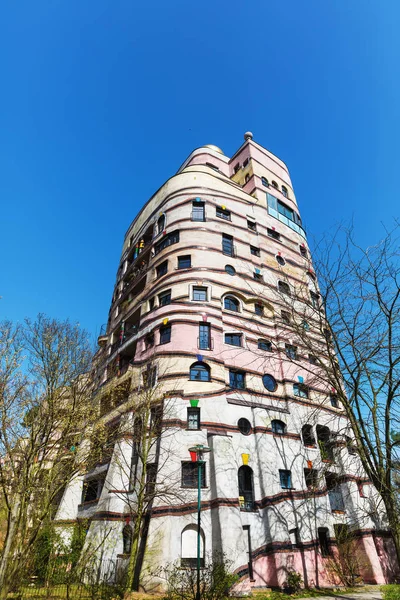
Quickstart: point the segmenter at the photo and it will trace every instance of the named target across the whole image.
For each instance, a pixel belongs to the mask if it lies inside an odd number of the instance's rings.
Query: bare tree
[[[91,353],[88,335],[77,325],[66,321],[58,321],[40,314],[35,321],[26,320],[22,326],[15,326],[9,322],[0,324],[0,492],[5,512],[4,537],[0,559],[0,598],[6,598],[11,582],[18,580],[29,553],[43,525],[52,515],[62,492],[68,481],[82,466],[75,451],[79,443],[82,431],[92,419],[91,386],[88,374],[91,362]]]

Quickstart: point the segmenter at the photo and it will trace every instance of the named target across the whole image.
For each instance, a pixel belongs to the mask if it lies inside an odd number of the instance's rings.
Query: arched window
[[[240,432],[244,435],[248,435],[250,434],[252,429],[251,424],[249,420],[245,418],[240,418],[238,421],[238,427]]]
[[[196,362],[191,365],[190,370],[190,381],[210,381],[210,367],[204,363],[200,362]]]
[[[132,527],[128,524],[126,524],[123,529],[122,531],[123,543],[123,554],[130,554],[131,550],[133,533]]]
[[[315,438],[313,432],[312,426],[309,424],[305,424],[302,428],[302,436],[303,442],[305,446],[315,446]]]
[[[232,296],[226,296],[224,299],[224,308],[232,311],[239,312],[239,301],[235,298]]]
[[[331,442],[331,434],[329,428],[325,426],[317,425],[316,430],[317,438],[322,460],[334,461],[334,457],[333,450]]]
[[[163,214],[158,218],[157,223],[157,234],[161,234],[165,227],[165,215]]]
[[[287,199],[288,197],[288,189],[283,185],[282,184],[281,191],[282,189],[282,193]]]
[[[271,423],[272,432],[275,434],[281,435],[285,433],[286,427],[285,423],[283,421],[279,420],[272,420]]]
[[[278,290],[279,292],[290,296],[291,294],[290,287],[288,283],[282,281],[278,281]]]
[[[182,530],[181,537],[181,566],[187,567],[195,569],[197,565],[197,529],[196,525],[188,525]],[[203,568],[204,566],[205,542],[204,531],[201,528],[200,535],[200,563]]]
[[[252,469],[248,465],[244,465],[239,468],[238,473],[238,482],[239,490],[240,506],[241,510],[252,511],[254,507],[253,475]]]
[[[236,274],[236,272],[235,268],[231,265],[227,265],[225,266],[225,270],[229,275],[233,275],[232,276]]]
[[[267,178],[263,177],[261,177],[261,182],[263,186],[268,187],[269,187],[269,183]]]
[[[272,182],[271,182],[273,187],[276,189],[278,189],[278,185],[276,181],[272,180]]]

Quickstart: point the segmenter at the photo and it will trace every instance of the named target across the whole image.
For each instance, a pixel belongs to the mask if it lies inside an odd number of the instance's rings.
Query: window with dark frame
[[[225,220],[227,220],[231,221],[231,212],[228,210],[224,208],[220,207],[216,207],[216,216]]]
[[[229,386],[233,389],[245,389],[245,372],[232,369],[229,369]]]
[[[254,246],[250,245],[250,249],[251,255],[253,255],[259,257],[260,257],[260,249]]]
[[[165,215],[163,214],[158,218],[157,225],[157,234],[161,234],[163,232],[165,225]]]
[[[223,254],[230,256],[234,256],[234,253],[233,238],[231,235],[227,234],[222,234],[222,250]]]
[[[166,260],[158,266],[156,268],[156,272],[157,278],[159,278],[166,274],[168,271],[168,260]]]
[[[313,355],[310,355],[309,353],[308,359],[310,364],[315,365],[319,364],[318,363],[317,357]]]
[[[335,408],[339,408],[339,403],[337,395],[332,393],[331,395],[330,393],[330,402],[331,406]]]
[[[292,483],[291,472],[292,471],[283,469],[285,470],[280,469],[279,472],[280,480],[280,484],[282,489],[292,489]]]
[[[254,310],[256,315],[261,316],[263,316],[264,312],[264,308],[262,304],[260,303],[255,303],[254,306]]]
[[[306,447],[307,446],[315,447],[316,443],[315,437],[313,431],[312,425],[308,424],[304,424],[302,428],[302,435],[303,443]]]
[[[257,230],[256,222],[252,220],[248,219],[247,220],[247,228],[252,231],[256,232]]]
[[[192,204],[192,220],[195,221],[199,221],[203,222],[206,220],[205,217],[205,203],[200,201],[194,201]]]
[[[307,249],[302,245],[299,246],[300,250],[300,254],[305,258],[309,257],[308,256]]]
[[[239,430],[242,435],[248,435],[252,432],[252,428],[251,424],[249,420],[245,418],[240,418],[238,421],[238,426]]]
[[[293,385],[293,392],[295,396],[303,398],[308,398],[309,396],[309,392],[308,388],[305,384],[301,383],[296,383],[294,384]]]
[[[154,495],[155,491],[156,480],[157,472],[157,465],[154,463],[146,463],[146,474],[145,493],[146,497]]]
[[[171,303],[171,291],[170,289],[162,292],[158,295],[159,305],[160,307],[163,306],[167,305]]]
[[[192,364],[190,368],[190,381],[201,381],[205,382],[210,381],[210,370],[209,366],[204,363],[200,362],[195,362],[197,363]]]
[[[318,309],[319,307],[319,295],[316,293],[310,290],[311,304],[314,307],[312,308]]]
[[[187,428],[191,430],[199,430],[200,428],[200,408],[196,407],[189,407],[187,410]]]
[[[281,313],[282,320],[287,324],[290,324],[291,320],[290,313],[287,311],[282,310]]]
[[[146,335],[144,340],[145,344],[145,348],[147,349],[153,346],[154,346],[155,338],[154,333],[152,332]]]
[[[253,274],[253,279],[260,282],[260,281],[264,281],[263,280],[261,273],[254,271]]]
[[[290,296],[291,296],[291,292],[290,287],[288,283],[282,281],[278,281],[278,291],[283,294]]]
[[[235,268],[231,265],[226,265],[225,268],[225,272],[232,276],[233,276],[237,273],[236,272]]]
[[[240,509],[246,511],[250,511],[254,510],[254,493],[253,476],[253,472],[251,468],[246,465],[242,465],[238,470],[238,483],[240,503]]]
[[[242,334],[236,333],[229,333],[225,334],[225,343],[231,345],[241,347],[242,345]]]
[[[280,234],[273,229],[267,228],[267,233],[268,237],[272,237],[271,238],[276,240],[280,240]]]
[[[211,349],[211,327],[209,323],[200,323],[199,326],[199,336],[198,343],[199,349],[207,350]]]
[[[161,251],[167,247],[174,244],[179,242],[179,230],[172,232],[167,235],[163,237],[164,238],[154,246],[154,255],[156,255]]]
[[[297,347],[289,344],[285,344],[285,352],[287,357],[292,360],[297,360]]]
[[[207,288],[205,287],[201,287],[195,286],[194,288],[193,286],[192,297],[193,301],[206,302],[207,300]]]
[[[181,487],[186,488],[193,488],[197,489],[198,485],[198,467],[197,462],[181,462]],[[201,488],[206,488],[206,466],[203,462],[201,470]]]
[[[305,481],[307,489],[317,489],[318,487],[318,471],[315,469],[304,468],[304,473]]]
[[[165,344],[170,342],[171,340],[171,328],[170,324],[165,326],[161,326],[160,329],[160,344]]]
[[[269,187],[269,183],[267,178],[263,177],[261,177],[261,182],[263,186],[268,187]]]
[[[318,528],[318,540],[321,553],[322,557],[327,557],[331,555],[331,552],[329,542],[329,532],[328,528]]]
[[[235,298],[231,296],[226,296],[224,299],[224,308],[235,312],[239,312],[239,301]]]
[[[261,339],[259,339],[258,342],[258,349],[265,351],[272,351],[272,342],[267,340]]]
[[[286,428],[286,426],[284,422],[280,420],[276,419],[275,419],[271,421],[271,428],[273,433],[277,435],[281,435],[285,434]]]
[[[184,269],[191,268],[191,255],[187,255],[183,256],[178,256],[178,269]]]

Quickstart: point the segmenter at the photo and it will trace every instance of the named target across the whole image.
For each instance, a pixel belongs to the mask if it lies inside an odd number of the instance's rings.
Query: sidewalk
[[[378,588],[358,593],[357,592],[348,594],[338,595],[334,596],[339,600],[382,600],[382,595],[379,589],[379,586],[376,587]],[[333,596],[321,596],[315,599],[318,600],[333,600]]]

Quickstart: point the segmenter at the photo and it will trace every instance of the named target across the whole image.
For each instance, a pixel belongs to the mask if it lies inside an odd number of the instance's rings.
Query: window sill
[[[344,510],[331,510],[332,514],[340,514],[345,515],[346,513],[346,511]]]

